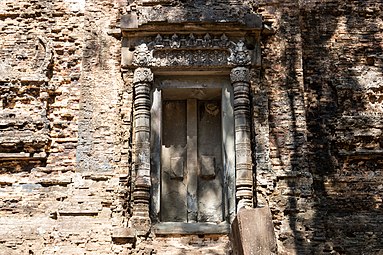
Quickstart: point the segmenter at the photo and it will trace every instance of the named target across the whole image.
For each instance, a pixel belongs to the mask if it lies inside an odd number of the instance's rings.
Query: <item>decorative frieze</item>
[[[207,50],[197,50],[191,51],[179,50],[171,51],[159,50],[154,53],[155,58],[153,60],[153,65],[158,67],[173,66],[208,66],[212,65],[219,66],[223,66],[227,64],[227,59],[229,55],[228,51],[224,50],[214,50],[211,49]]]
[[[192,33],[185,35],[179,35],[175,34],[171,35],[162,35],[158,34],[155,38],[152,43],[153,47],[159,49],[159,48],[164,49],[168,48],[173,49],[186,48],[190,49],[207,48],[228,48],[231,42],[229,41],[228,37],[224,34],[217,36],[213,36],[208,33],[204,35],[196,35]]]

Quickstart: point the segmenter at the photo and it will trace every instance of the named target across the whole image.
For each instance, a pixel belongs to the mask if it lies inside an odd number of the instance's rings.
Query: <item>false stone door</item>
[[[163,98],[162,103],[161,174],[160,194],[161,198],[160,215],[160,221],[165,222],[214,222],[218,223],[224,221],[224,205],[223,201],[224,193],[223,178],[224,180],[222,152],[221,101],[219,92],[217,97],[212,97],[201,99],[191,97],[178,100]]]

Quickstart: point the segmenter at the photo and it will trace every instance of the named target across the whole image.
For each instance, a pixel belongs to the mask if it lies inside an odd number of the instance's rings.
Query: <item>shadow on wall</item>
[[[286,78],[282,87],[285,98],[289,100],[290,123],[289,134],[293,141],[290,156],[290,166],[292,178],[286,178],[289,191],[284,216],[288,218],[293,237],[296,254],[383,254],[383,234],[381,227],[383,220],[382,197],[382,171],[383,167],[382,128],[382,98],[383,86],[377,81],[382,81],[382,10],[377,1],[368,1],[324,1],[314,4],[302,4],[296,16],[282,15],[281,26],[291,26],[280,28],[285,37],[292,36],[289,29],[293,26],[299,26],[302,39],[302,57],[294,39],[286,38],[291,45],[287,45],[281,63],[286,67]],[[302,127],[297,124],[301,115],[299,103],[305,101],[305,110],[307,130],[307,149],[302,140]],[[271,137],[275,138],[279,157],[285,153],[286,144],[278,142],[276,129],[271,128]],[[306,192],[301,179],[311,175],[313,180],[311,195]],[[299,87],[301,77],[297,69],[302,58],[304,88]],[[279,240],[284,243],[288,239],[280,235]]]

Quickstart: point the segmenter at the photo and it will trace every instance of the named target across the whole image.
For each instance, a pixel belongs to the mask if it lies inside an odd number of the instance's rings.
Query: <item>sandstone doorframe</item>
[[[151,178],[150,139],[150,107],[151,103],[150,94],[155,77],[159,75],[199,74],[216,75],[225,75],[230,78],[234,93],[233,107],[234,111],[235,141],[235,198],[235,205],[237,209],[244,207],[253,207],[254,203],[253,191],[254,187],[251,142],[250,97],[250,90],[251,70],[260,67],[260,52],[259,39],[260,31],[259,27],[225,32],[212,30],[208,32],[204,29],[200,31],[174,33],[169,30],[160,33],[146,32],[141,33],[136,30],[128,29],[123,33],[122,48],[122,69],[134,73],[133,78],[134,92],[134,164],[133,213],[130,223],[139,233],[144,234],[148,232],[152,224],[150,218],[150,210],[152,182]]]

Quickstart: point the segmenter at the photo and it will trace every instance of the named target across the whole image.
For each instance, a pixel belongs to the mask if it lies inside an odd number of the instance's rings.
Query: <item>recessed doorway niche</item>
[[[231,221],[235,213],[235,156],[233,106],[233,91],[229,77],[223,76],[186,76],[156,77],[152,91],[151,124],[151,158],[152,200],[151,206],[152,220],[157,223],[155,229],[159,232],[174,232],[177,228],[183,232],[195,231],[200,232],[204,229],[210,232],[227,232]]]

